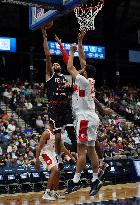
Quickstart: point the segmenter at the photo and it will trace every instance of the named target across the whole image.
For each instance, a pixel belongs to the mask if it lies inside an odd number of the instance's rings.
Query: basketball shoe
[[[59,195],[61,194],[56,191],[53,191],[52,194],[52,196],[56,198],[57,199],[65,199],[65,196],[61,195]]]
[[[89,195],[92,196],[96,195],[100,189],[103,185],[103,182],[98,179],[97,179],[93,182],[92,182],[90,186],[91,186],[91,191],[90,189]]]
[[[52,195],[53,194],[49,191],[46,191],[42,197],[42,199],[45,199],[49,201],[53,201],[57,199]]]
[[[75,192],[81,188],[82,187],[82,183],[80,180],[78,183],[74,183],[73,180],[69,180],[71,181],[68,181],[68,185],[66,190],[65,193],[65,194],[69,194]]]

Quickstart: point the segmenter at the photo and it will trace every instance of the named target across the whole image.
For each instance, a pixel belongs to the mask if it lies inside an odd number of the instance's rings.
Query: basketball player
[[[55,136],[55,144],[56,152],[58,155],[58,159],[60,163],[61,161],[60,151],[61,135],[61,130],[63,126],[69,124],[73,124],[71,106],[70,106],[68,94],[70,85],[63,74],[61,74],[61,67],[59,63],[55,63],[52,65],[50,53],[48,45],[46,30],[42,29],[44,41],[43,45],[46,58],[46,83],[48,102],[48,113],[49,119],[53,124]]]
[[[83,39],[85,35],[85,32],[81,31],[82,32],[78,34],[78,51],[81,68],[81,70],[79,70],[79,73],[83,72],[84,68],[85,70],[86,62],[86,58],[83,50],[82,43]],[[100,145],[98,141],[99,140],[96,140],[95,145],[96,151],[98,155],[100,164],[99,174],[98,172],[99,177],[101,177],[105,171],[106,167],[108,166],[107,164],[103,162],[103,154],[101,150]],[[67,65],[69,56],[68,55],[66,51],[63,46],[61,39],[56,35],[55,34],[55,39],[58,43],[60,46],[61,51],[62,53],[63,59],[66,65]],[[99,111],[101,115],[110,114],[112,111],[109,109],[107,109],[103,108],[99,101],[95,98],[94,97],[95,103],[95,105],[98,110]],[[77,96],[74,91],[72,95],[72,108],[73,114],[75,117],[75,113],[78,107],[77,98]],[[74,90],[76,89],[76,85],[74,85]]]
[[[41,161],[46,169],[51,172],[50,176],[48,180],[47,188],[44,195],[43,194],[43,199],[46,199],[52,201],[56,199],[64,199],[65,197],[60,195],[57,191],[58,190],[59,182],[59,175],[58,164],[56,159],[55,146],[55,136],[53,133],[53,124],[52,126],[50,122],[48,129],[47,129],[43,132],[41,136],[40,141],[36,149],[36,161],[35,166],[38,171],[40,167],[40,161]],[[69,152],[65,147],[62,141],[61,140],[60,146],[61,152],[63,152],[71,158],[74,162],[76,161],[75,159]]]
[[[76,125],[77,140],[78,146],[78,157],[76,169],[76,172],[73,179],[71,183],[69,183],[67,189],[65,193],[70,193],[78,190],[82,185],[80,181],[81,172],[85,165],[86,161],[86,152],[87,152],[93,168],[93,176],[91,186],[90,195],[95,195],[99,190],[102,185],[102,183],[98,178],[99,161],[98,158],[95,148],[95,143],[97,136],[97,129],[99,125],[99,118],[97,114],[95,112],[95,104],[94,100],[95,96],[94,87],[95,82],[93,78],[94,74],[94,67],[88,65],[84,66],[84,69],[82,75],[77,71],[73,65],[74,55],[75,52],[77,48],[76,49],[76,44],[72,44],[70,51],[70,54],[67,67],[68,72],[69,72],[75,81],[76,88],[75,92],[77,96],[77,101],[78,107],[76,106],[77,111],[75,112],[77,122]],[[80,66],[83,68],[83,65]]]
[[[84,68],[85,68],[87,64],[85,54],[83,48],[83,39],[86,33],[85,31],[81,31],[78,35],[78,54],[80,62],[81,68],[82,68],[82,72],[84,72]],[[105,172],[106,169],[109,165],[107,163],[103,162],[103,153],[100,147],[100,142],[99,144],[98,138],[95,143],[95,146],[97,154],[98,154],[100,167],[99,172],[99,177],[101,178]],[[108,108],[103,108],[99,101],[95,98],[94,97],[95,105],[96,107],[99,112],[102,116],[107,115],[108,115],[112,114],[112,110]],[[94,69],[96,73],[95,66],[94,68]],[[103,180],[103,177],[102,178]]]

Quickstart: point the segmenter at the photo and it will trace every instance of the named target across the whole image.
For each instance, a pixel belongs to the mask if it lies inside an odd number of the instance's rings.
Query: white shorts
[[[76,129],[77,139],[77,143],[84,144],[86,144],[88,146],[95,146],[95,142],[97,138],[97,131],[99,124],[100,121],[98,115],[95,113],[85,113],[87,112],[83,113],[82,112],[77,114],[76,115]]]
[[[58,167],[58,163],[56,158],[56,154],[55,154],[52,152],[46,152],[48,153],[44,153],[40,154],[39,160],[42,162],[44,168],[48,170],[48,171],[52,170],[50,169],[55,166]]]

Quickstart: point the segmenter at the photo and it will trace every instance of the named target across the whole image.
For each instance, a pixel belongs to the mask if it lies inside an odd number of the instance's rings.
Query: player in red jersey
[[[84,72],[86,64],[86,60],[82,45],[82,41],[85,35],[85,32],[82,32],[78,34],[78,48],[79,58],[81,66],[81,69],[77,72],[81,73]],[[100,165],[101,168],[99,170],[101,171],[98,174],[99,179],[103,173],[103,168],[105,171],[106,165],[107,164],[103,162],[103,154],[100,148],[100,146],[98,140],[95,141],[95,146],[97,153],[99,157]],[[79,108],[78,97],[77,93],[80,91],[78,91],[78,87],[75,83],[74,86],[74,91],[72,97],[72,108],[74,116],[75,116]],[[92,94],[97,108],[99,112],[103,115],[108,114],[110,114],[110,110],[108,109],[103,108],[101,104],[100,105],[99,101],[95,98],[94,85],[92,89]],[[61,51],[63,56],[63,59],[66,64],[68,63],[68,55],[63,46],[61,39],[60,39],[56,36],[55,35],[55,40],[57,41],[60,46]],[[97,182],[96,184],[94,193],[92,192],[93,196],[94,195],[96,194],[98,190],[95,189],[98,189]],[[94,81],[93,84],[95,83],[95,80],[92,81]],[[78,142],[78,146],[79,148],[79,144]],[[95,71],[95,68],[94,69]]]
[[[83,73],[85,69],[85,68],[87,64],[85,54],[83,48],[83,39],[86,33],[84,32],[86,31],[81,31],[78,35],[78,51],[80,63],[82,70]],[[100,147],[100,145],[98,139],[97,139],[95,143],[96,152],[97,152],[99,159],[99,170],[98,177],[101,178],[104,174],[106,170],[109,165],[105,162],[103,160],[103,153]],[[94,97],[94,100],[96,108],[100,113],[102,116],[107,115],[108,115],[112,114],[112,110],[109,108],[103,108],[103,107],[97,99],[97,98]],[[96,73],[95,66],[94,68],[94,69]]]
[[[55,145],[55,136],[53,132],[53,127],[50,123],[49,126],[49,128],[44,131],[41,136],[40,141],[36,149],[36,161],[35,166],[38,171],[40,167],[40,160],[47,171],[51,171],[50,177],[49,177],[48,181],[47,188],[44,195],[43,194],[43,199],[46,199],[51,201],[57,199],[62,199],[66,197],[60,195],[58,191],[59,183],[59,174],[58,163],[56,158]],[[61,152],[63,152],[67,155],[74,161],[75,161],[75,159],[65,147],[62,141],[61,142]]]

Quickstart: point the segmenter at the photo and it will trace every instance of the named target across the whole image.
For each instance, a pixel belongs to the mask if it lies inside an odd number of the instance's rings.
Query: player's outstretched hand
[[[80,31],[82,32],[78,33],[78,42],[82,42],[83,39],[86,33],[84,32],[86,31]]]
[[[62,44],[62,40],[55,34],[55,39],[60,46]]]
[[[77,51],[77,47],[76,43],[73,43],[71,46],[71,50],[70,48],[71,52],[75,53],[76,49]]]

